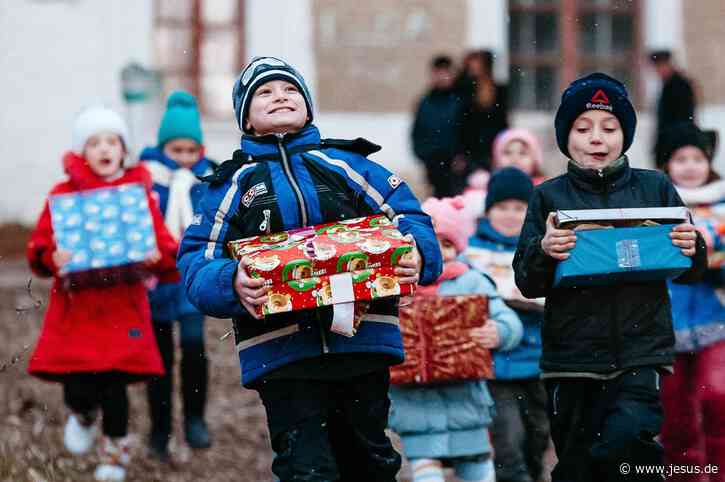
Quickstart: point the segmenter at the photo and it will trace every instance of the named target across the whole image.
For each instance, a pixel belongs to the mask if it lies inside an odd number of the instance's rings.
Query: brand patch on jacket
[[[395,175],[391,175],[387,180],[390,186],[394,189],[398,187],[402,182],[400,178]]]
[[[248,190],[244,195],[242,199],[242,203],[245,207],[249,208],[256,197],[267,193],[266,183],[262,182],[255,185]]]

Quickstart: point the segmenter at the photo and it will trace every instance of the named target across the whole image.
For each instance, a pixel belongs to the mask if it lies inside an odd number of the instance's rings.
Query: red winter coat
[[[38,276],[55,278],[53,284],[41,334],[27,370],[33,375],[55,381],[63,381],[64,375],[86,372],[120,372],[134,379],[163,374],[164,370],[153,332],[146,287],[142,281],[124,282],[101,288],[84,288],[67,291],[57,274],[57,270],[51,255],[56,249],[47,200],[27,247],[27,256],[32,270]],[[146,187],[159,250],[162,256],[159,262],[149,268],[158,275],[175,276],[175,259],[178,245],[166,229],[158,205],[150,196],[151,176],[143,166],[128,168],[120,179],[108,182],[96,176],[81,157],[69,152],[63,160],[69,179],[56,185],[50,195],[74,192],[129,183],[143,183]]]

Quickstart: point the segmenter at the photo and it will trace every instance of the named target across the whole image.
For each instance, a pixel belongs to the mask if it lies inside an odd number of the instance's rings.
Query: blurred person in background
[[[463,156],[462,135],[462,117],[464,110],[463,99],[460,92],[454,88],[455,74],[451,57],[444,55],[440,55],[433,58],[430,65],[429,91],[420,99],[411,133],[412,144],[415,155],[425,166],[427,179],[433,190],[433,195],[439,198],[451,196],[462,190],[466,164]]]

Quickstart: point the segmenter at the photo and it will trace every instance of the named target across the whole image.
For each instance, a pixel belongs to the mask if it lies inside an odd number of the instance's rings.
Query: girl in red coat
[[[37,276],[55,277],[42,331],[29,364],[29,373],[44,380],[63,383],[64,399],[71,412],[64,433],[64,444],[71,453],[81,454],[90,450],[96,438],[95,423],[98,413],[102,412],[103,440],[101,448],[101,463],[95,471],[96,480],[125,480],[125,467],[128,463],[127,434],[129,408],[126,387],[128,383],[163,374],[163,369],[151,326],[149,306],[143,272],[154,272],[161,276],[175,273],[176,244],[165,228],[157,204],[150,196],[151,180],[149,173],[141,166],[125,168],[127,128],[118,113],[102,107],[92,107],[81,112],[75,121],[73,131],[73,150],[64,156],[63,162],[68,179],[56,185],[50,192],[51,196],[139,182],[145,187],[155,233],[157,249],[147,254],[143,264],[145,270],[109,269],[89,271],[84,278],[65,276],[61,269],[72,259],[73,253],[57,248],[47,201],[28,245],[27,254],[31,268]]]

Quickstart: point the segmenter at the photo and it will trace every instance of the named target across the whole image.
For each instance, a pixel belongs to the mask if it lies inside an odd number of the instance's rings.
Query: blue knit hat
[[[203,144],[203,138],[200,121],[200,117],[195,97],[187,92],[179,91],[175,91],[169,97],[167,103],[167,109],[162,118],[158,133],[158,145],[160,149],[170,140],[181,138],[191,139],[199,144]]]
[[[284,80],[293,84],[299,89],[305,100],[308,113],[308,123],[313,120],[313,105],[310,93],[301,74],[289,64],[282,60],[274,57],[254,57],[241,73],[234,86],[232,96],[237,122],[239,126],[244,132],[248,132],[244,126],[253,94],[258,87],[267,82],[274,80]]]
[[[486,213],[495,204],[499,202],[511,199],[519,200],[528,203],[533,192],[534,187],[531,178],[526,173],[515,167],[506,167],[494,173],[490,179],[488,185],[488,190],[485,202],[485,209]]]
[[[588,110],[603,110],[611,113],[618,119],[622,128],[624,140],[622,154],[626,152],[633,142],[637,119],[626,89],[622,83],[606,74],[597,72],[578,79],[572,82],[562,95],[561,103],[556,114],[555,123],[556,136],[558,145],[562,153],[569,158],[568,145],[569,135],[572,125],[579,115]]]

